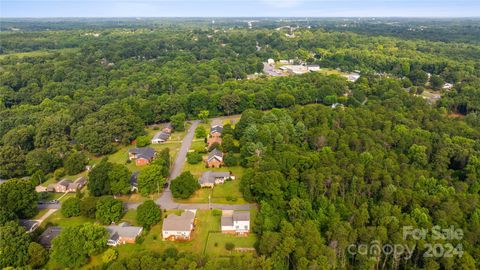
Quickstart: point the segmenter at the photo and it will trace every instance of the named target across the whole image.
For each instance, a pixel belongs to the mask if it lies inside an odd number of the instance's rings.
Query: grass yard
[[[213,216],[211,210],[207,210],[201,211],[197,211],[196,226],[192,236],[192,240],[184,242],[166,241],[162,240],[162,232],[161,234],[162,222],[152,227],[148,234],[144,235],[144,241],[140,244],[128,244],[117,247],[119,254],[119,259],[130,257],[133,253],[145,250],[160,252],[170,247],[174,247],[181,251],[189,251],[197,253],[203,252],[208,237],[209,231],[218,231],[220,227],[220,217]],[[135,224],[132,220],[136,214],[136,211],[130,210],[121,221],[132,221],[131,224]],[[167,214],[172,213],[180,214],[182,212],[178,211],[169,211],[165,213],[163,218],[165,218]]]
[[[76,217],[66,218],[62,215],[60,210],[58,210],[51,215],[43,222],[41,226],[44,227],[49,223],[53,225],[62,227],[71,226],[81,225],[85,223],[91,222],[91,223],[95,222],[95,220],[86,218],[87,217],[80,216]]]
[[[228,234],[218,233],[220,232],[214,233],[213,232],[209,234],[208,241],[206,247],[206,251],[209,255],[216,256],[223,256],[227,255],[240,254],[239,252],[231,251],[226,250],[225,244],[229,242],[234,244],[236,248],[253,248],[256,241],[256,237],[253,233],[247,236],[239,236]]]
[[[120,149],[115,153],[109,156],[108,155],[108,160],[113,163],[123,164],[127,166],[127,167],[131,172],[140,171],[147,166],[136,166],[134,162],[127,162],[128,158],[128,150],[136,147],[132,145],[131,146],[127,146]],[[171,158],[174,159],[180,147],[181,142],[166,141],[168,142],[161,144],[152,144],[148,146],[154,149],[158,152],[168,147],[170,151]]]
[[[20,58],[29,57],[42,57],[51,55],[57,52],[60,53],[75,52],[80,50],[77,48],[62,48],[64,49],[50,50],[39,50],[28,52],[18,52],[14,53],[0,54],[0,60],[2,60],[8,57],[16,57]]]
[[[246,203],[241,192],[239,188],[240,183],[240,179],[243,175],[244,171],[244,168],[240,166],[231,167],[215,168],[206,168],[203,162],[196,164],[188,164],[186,161],[183,171],[190,171],[194,176],[199,178],[203,172],[205,172],[209,170],[214,171],[230,171],[235,176],[235,180],[227,181],[223,184],[217,185],[212,189],[207,188],[203,188],[198,190],[188,199],[183,200],[175,199],[176,202],[185,203],[208,203],[208,196],[211,195],[211,203],[234,204],[242,204]],[[237,200],[226,200],[231,197]]]
[[[48,209],[41,209],[35,216],[30,219],[33,220],[38,220],[40,218],[50,210]]]
[[[138,193],[132,193],[130,194],[118,196],[115,196],[115,198],[124,202],[143,202],[147,200],[155,200],[159,198],[159,194],[157,193],[150,194],[148,197],[145,197]]]

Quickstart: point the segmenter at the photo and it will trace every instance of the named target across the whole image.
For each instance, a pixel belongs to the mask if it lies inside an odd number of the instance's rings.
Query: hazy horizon
[[[54,0],[1,0],[0,5],[0,18],[138,18],[206,18],[217,17],[226,18],[235,17],[239,18],[264,17],[298,17],[322,18],[343,17],[411,18],[479,18],[480,1],[470,0],[463,0],[454,2],[443,0],[438,1],[430,0],[389,0],[385,1],[375,0],[273,0],[251,0],[247,1],[231,0],[226,1],[214,0],[131,0],[125,1],[103,0],[96,1],[90,0],[81,1],[75,0],[68,1]]]

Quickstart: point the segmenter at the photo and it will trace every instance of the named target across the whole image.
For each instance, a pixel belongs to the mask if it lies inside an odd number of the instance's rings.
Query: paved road
[[[188,131],[183,140],[179,151],[176,159],[172,166],[170,173],[169,181],[177,177],[181,174],[186,158],[188,151],[189,150],[193,140],[195,131],[199,123],[199,120],[194,120],[196,121],[193,121]]]
[[[168,180],[169,184],[168,188],[164,189],[164,190],[160,198],[157,199],[156,202],[162,209],[170,210],[181,209],[197,209],[206,210],[211,209],[234,210],[248,210],[256,206],[256,204],[252,204],[232,205],[224,204],[192,203],[194,204],[176,203],[173,199],[172,194],[170,190],[170,183],[172,179],[174,179],[180,175],[183,169],[187,154],[193,140],[195,130],[200,122],[197,120],[193,121],[186,135],[183,140],[179,151],[170,171],[170,175]],[[136,209],[141,203],[126,203],[125,206],[128,209]]]

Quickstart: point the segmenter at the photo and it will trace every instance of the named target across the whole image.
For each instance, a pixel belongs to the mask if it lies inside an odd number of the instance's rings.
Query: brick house
[[[208,168],[220,168],[223,164],[223,153],[217,149],[213,149],[209,154],[206,160],[206,164]]]
[[[137,166],[144,166],[150,164],[156,156],[156,153],[154,149],[146,147],[142,148],[138,148],[130,149],[129,152],[129,160],[135,160],[136,167]]]
[[[220,125],[213,125],[211,128],[209,135],[207,139],[208,146],[210,146],[215,143],[221,144],[222,142],[222,138],[221,138],[223,127]]]

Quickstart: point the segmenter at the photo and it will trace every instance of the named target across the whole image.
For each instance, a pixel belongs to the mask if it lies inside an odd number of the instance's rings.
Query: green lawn
[[[55,212],[46,219],[42,224],[42,226],[46,226],[45,225],[50,223],[53,225],[62,227],[79,225],[90,222],[92,223],[96,221],[95,220],[89,219],[82,216],[67,218],[66,218],[62,215],[60,210]]]
[[[206,253],[210,255],[217,256],[239,254],[238,252],[233,251],[229,251],[225,249],[225,244],[229,242],[233,243],[235,246],[235,248],[253,248],[256,241],[256,237],[253,233],[247,236],[238,236],[229,234],[217,233],[213,232],[209,234],[208,241],[206,247]]]
[[[50,50],[39,50],[28,52],[20,52],[14,53],[0,54],[0,60],[2,60],[7,57],[11,56],[20,58],[27,57],[41,57],[51,55],[56,52],[62,53],[63,52],[75,52],[79,50],[78,48],[62,48],[64,49]]]
[[[131,172],[140,171],[147,166],[136,166],[134,162],[127,162],[128,158],[128,150],[136,147],[132,144],[131,146],[127,146],[120,149],[115,153],[109,156],[108,155],[108,160],[113,163],[123,164],[127,166],[127,167]],[[154,149],[158,152],[166,148],[169,148],[171,157],[173,160],[177,154],[181,144],[180,140],[176,142],[170,141],[165,142],[167,143],[159,144],[152,144],[148,146]]]
[[[195,230],[192,234],[192,240],[184,242],[168,241],[162,240],[162,232],[161,234],[162,222],[152,227],[148,234],[144,235],[144,241],[140,244],[127,244],[117,247],[120,259],[130,257],[133,253],[145,250],[160,252],[170,247],[174,247],[182,251],[189,251],[197,253],[203,252],[208,236],[209,231],[218,231],[220,227],[220,217],[212,215],[212,211],[208,210],[202,211],[198,210],[197,213]],[[122,220],[127,221],[132,220],[132,216],[135,216],[135,211],[129,211]],[[168,213],[180,213],[180,211],[170,211],[164,214],[164,219]]]
[[[45,214],[47,213],[49,209],[41,209],[35,216],[30,219],[35,220],[36,220],[40,218]]]
[[[200,162],[200,163],[192,165],[185,162],[184,171],[190,171],[194,176],[199,178],[203,172],[205,172],[209,170],[214,171],[230,171],[235,176],[235,180],[227,181],[223,184],[217,185],[212,189],[207,188],[203,188],[198,190],[188,199],[184,200],[180,200],[176,199],[175,201],[183,203],[208,203],[208,196],[211,195],[211,203],[234,204],[242,204],[246,203],[241,192],[239,188],[240,183],[240,179],[243,175],[244,171],[244,168],[240,166],[231,167],[215,168],[205,168],[204,162]],[[236,201],[228,200],[227,201],[227,197],[231,197],[236,198]]]

